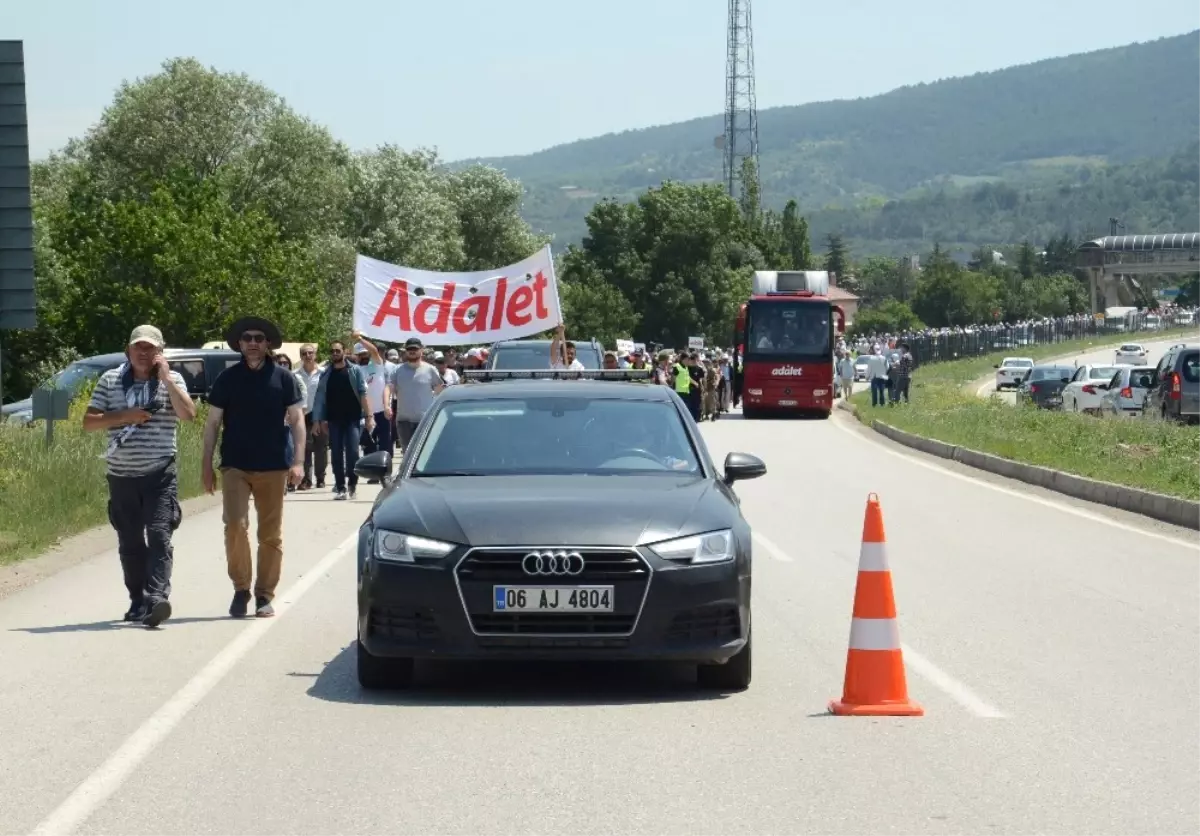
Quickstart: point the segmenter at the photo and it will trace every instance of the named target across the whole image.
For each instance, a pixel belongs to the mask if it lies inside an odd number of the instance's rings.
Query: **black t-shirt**
[[[255,472],[287,470],[285,419],[288,407],[303,403],[299,386],[293,373],[268,360],[257,370],[253,370],[243,361],[222,371],[213,382],[208,398],[210,404],[223,410],[223,431],[221,443],[221,467]]]
[[[325,417],[326,421],[345,422],[358,422],[363,416],[361,402],[350,379],[348,365],[338,368],[330,364],[324,372],[327,376],[326,387]]]

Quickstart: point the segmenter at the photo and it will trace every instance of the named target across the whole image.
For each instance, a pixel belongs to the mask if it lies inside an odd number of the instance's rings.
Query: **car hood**
[[[643,544],[732,526],[736,514],[723,486],[714,480],[693,476],[509,476],[410,478],[397,483],[378,503],[372,513],[375,526],[445,541],[476,546],[528,545],[618,546]]]

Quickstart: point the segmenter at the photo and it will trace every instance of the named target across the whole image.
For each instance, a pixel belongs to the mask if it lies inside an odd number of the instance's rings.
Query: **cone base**
[[[917,703],[907,700],[891,703],[856,705],[834,700],[829,703],[829,712],[838,716],[924,716],[924,709]]]

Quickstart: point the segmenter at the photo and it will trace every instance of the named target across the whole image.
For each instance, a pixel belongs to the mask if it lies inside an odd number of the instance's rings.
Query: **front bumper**
[[[576,549],[586,556],[602,551],[625,555],[627,564],[640,563],[641,573],[622,576],[611,572],[580,576],[566,583],[554,578],[530,578],[520,573],[519,564],[506,568],[481,570],[472,556],[508,551],[519,558],[536,547],[513,549],[460,549],[436,564],[414,565],[383,562],[361,552],[358,592],[358,638],[366,651],[376,657],[433,659],[644,660],[706,663],[727,660],[743,647],[749,634],[750,604],[750,573],[747,559],[711,566],[682,566],[663,561],[645,549]],[[613,585],[613,614],[514,614],[493,612],[493,586],[507,584],[567,587],[576,583]]]

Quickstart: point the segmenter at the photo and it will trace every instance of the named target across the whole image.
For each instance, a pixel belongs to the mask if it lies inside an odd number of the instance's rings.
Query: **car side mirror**
[[[377,480],[384,485],[390,479],[392,472],[392,457],[389,451],[377,451],[364,456],[357,460],[354,469],[355,474],[361,479],[368,480]]]
[[[749,454],[735,452],[727,454],[724,464],[724,483],[731,487],[735,482],[759,478],[765,474],[767,470],[764,462],[757,457]]]

